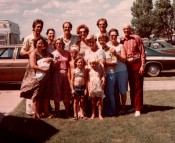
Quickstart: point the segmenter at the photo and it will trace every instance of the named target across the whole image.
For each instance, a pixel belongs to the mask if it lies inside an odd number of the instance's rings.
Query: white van
[[[0,45],[4,45],[15,44],[19,44],[20,42],[20,31],[19,26],[18,24],[8,20],[0,20]]]

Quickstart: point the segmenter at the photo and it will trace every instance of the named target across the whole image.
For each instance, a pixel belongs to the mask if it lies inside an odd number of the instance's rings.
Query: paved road
[[[0,122],[2,118],[7,115],[14,110],[21,101],[23,99],[19,98],[19,95],[20,91],[18,90],[13,90],[15,89],[11,90],[0,90]],[[175,90],[175,80],[171,80],[169,81],[144,81],[144,90]]]

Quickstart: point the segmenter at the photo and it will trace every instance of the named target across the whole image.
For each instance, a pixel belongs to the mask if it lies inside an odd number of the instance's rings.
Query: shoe
[[[137,117],[141,115],[140,111],[136,111],[135,113],[135,117]]]
[[[126,111],[121,111],[120,110],[119,115],[123,115],[126,114]]]
[[[130,109],[126,112],[131,113],[132,113],[136,110],[133,108]]]

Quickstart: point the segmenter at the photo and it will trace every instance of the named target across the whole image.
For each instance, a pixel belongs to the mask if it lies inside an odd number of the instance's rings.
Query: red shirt
[[[121,38],[121,42],[124,46],[126,51],[127,58],[141,58],[142,64],[143,66],[145,63],[146,57],[145,53],[145,49],[143,45],[142,39],[137,35],[130,35],[130,37],[129,38],[125,38],[125,36],[122,40]]]

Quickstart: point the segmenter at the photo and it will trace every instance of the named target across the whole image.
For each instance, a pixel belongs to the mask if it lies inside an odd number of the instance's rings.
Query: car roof
[[[22,44],[12,44],[10,45],[0,45],[0,48],[5,48],[8,47],[6,48],[13,47],[22,47]]]
[[[160,51],[158,51],[147,46],[143,46],[145,47],[145,51],[149,52],[148,55],[157,56],[155,55],[160,56],[170,56],[175,57],[175,54],[162,52]]]

